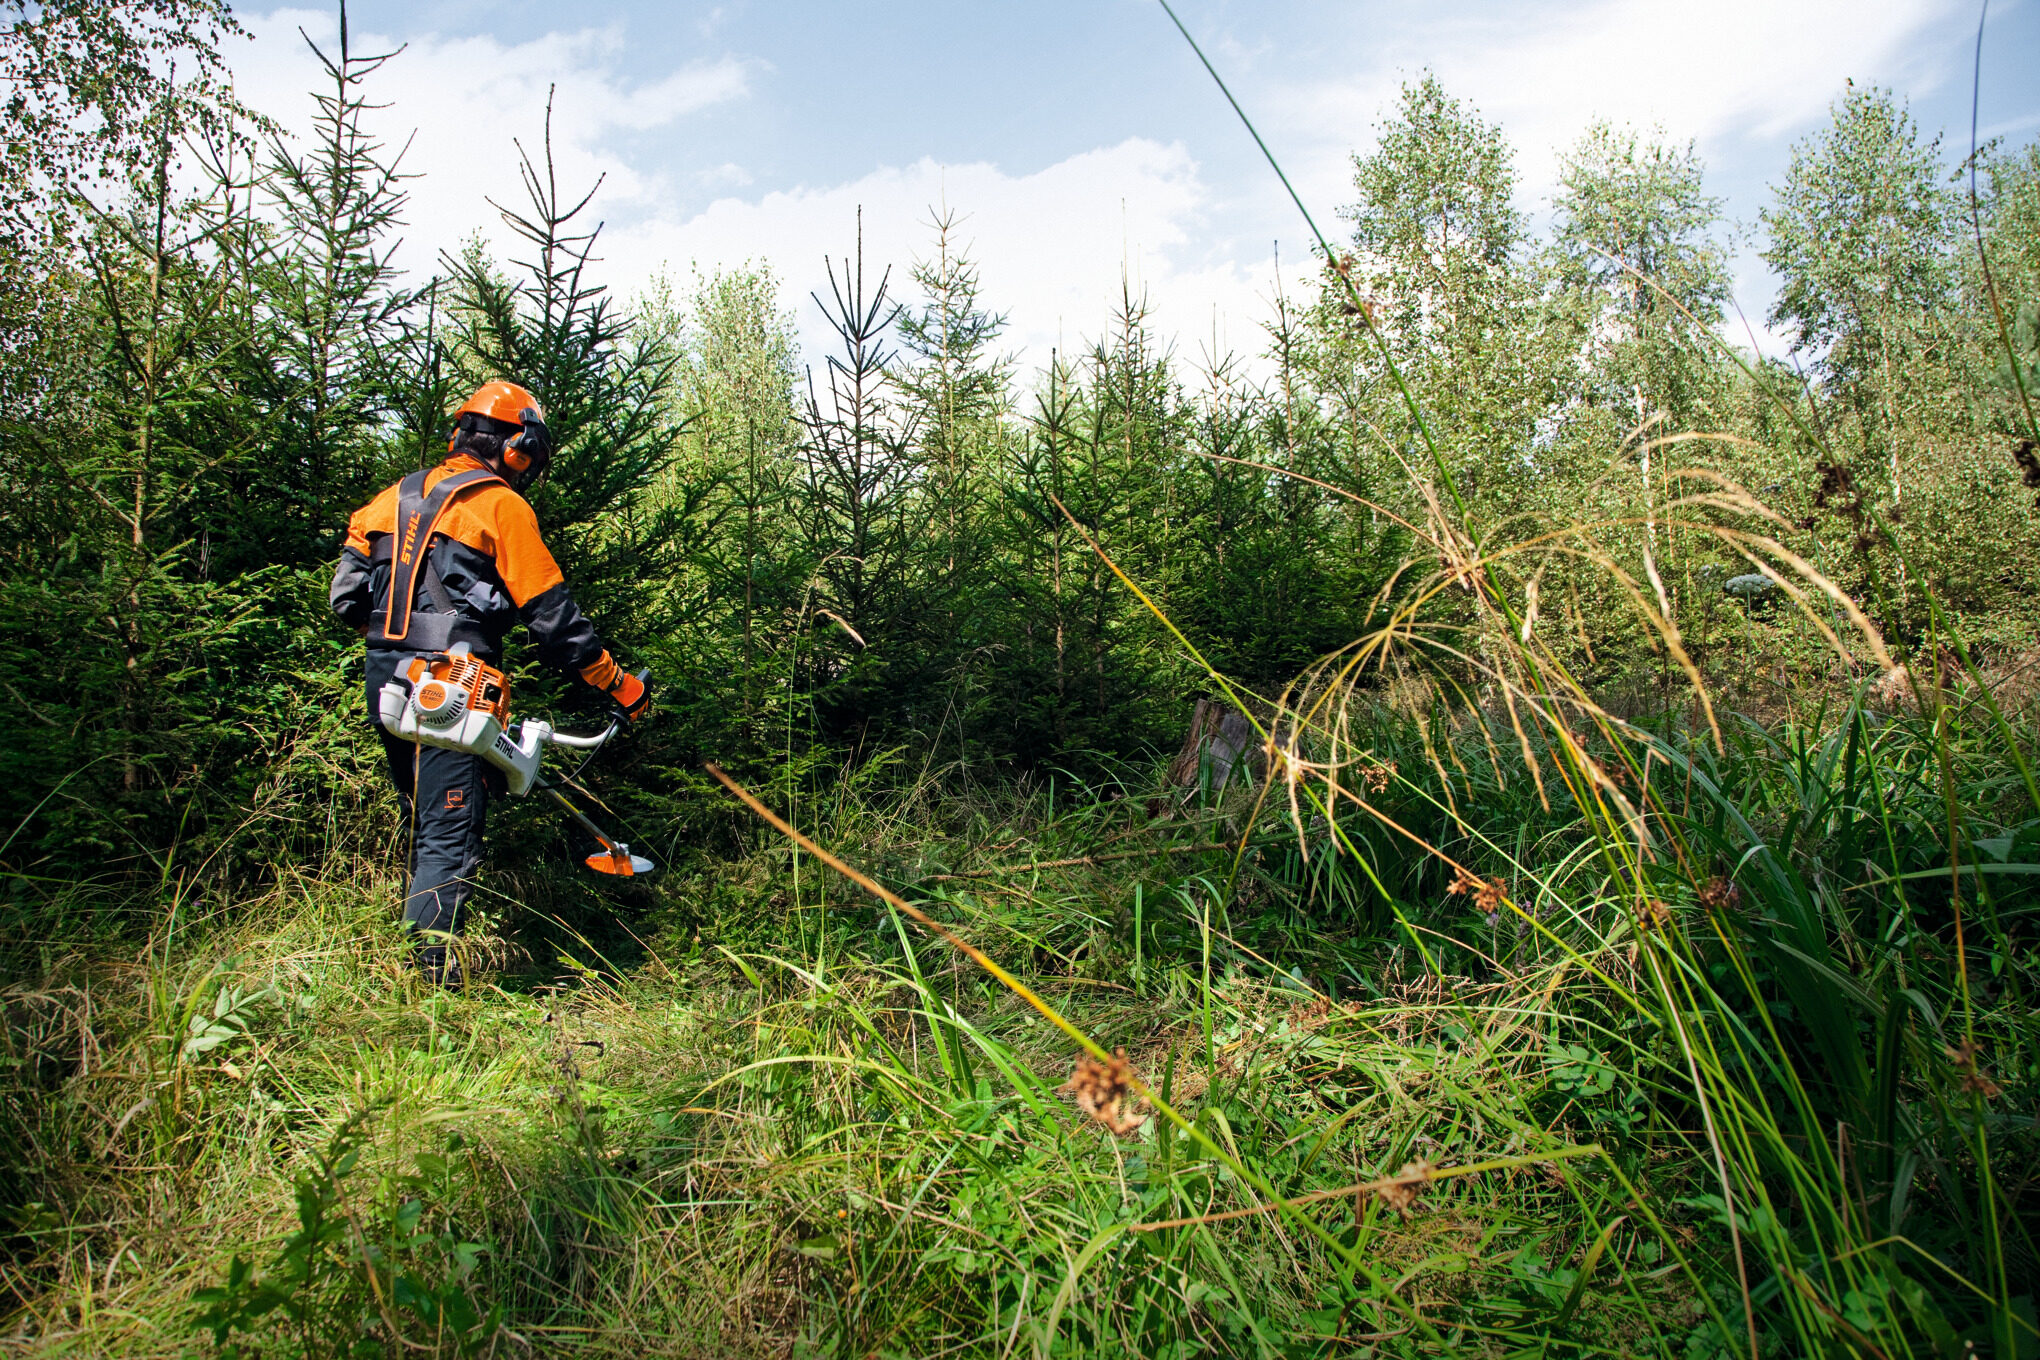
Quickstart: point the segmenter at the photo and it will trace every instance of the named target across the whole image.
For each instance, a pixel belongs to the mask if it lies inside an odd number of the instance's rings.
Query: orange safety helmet
[[[524,387],[507,381],[495,380],[483,384],[455,413],[456,432],[465,416],[479,416],[508,425],[523,426],[527,411],[542,424],[545,415],[536,398]],[[514,473],[520,474],[531,470],[537,451],[520,447],[525,441],[522,434],[505,440],[502,458],[505,466]],[[449,435],[448,451],[453,451],[454,436]]]

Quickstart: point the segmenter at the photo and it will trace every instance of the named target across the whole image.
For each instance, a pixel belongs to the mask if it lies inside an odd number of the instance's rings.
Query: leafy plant
[[[457,1133],[448,1138],[445,1154],[419,1153],[415,1172],[389,1177],[366,1218],[348,1209],[347,1186],[359,1171],[375,1106],[344,1121],[296,1182],[297,1230],[285,1239],[263,1271],[235,1253],[223,1283],[198,1290],[192,1298],[204,1306],[193,1327],[210,1332],[218,1354],[228,1360],[282,1352],[306,1358],[382,1356],[392,1344],[410,1347],[416,1331],[429,1349],[465,1356],[486,1353],[500,1328],[501,1308],[478,1309],[470,1285],[485,1245],[462,1238],[445,1214],[467,1145]]]

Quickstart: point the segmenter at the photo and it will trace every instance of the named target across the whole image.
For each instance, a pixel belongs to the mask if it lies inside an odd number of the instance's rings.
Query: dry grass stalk
[[[1600,1144],[1590,1144],[1532,1156],[1501,1158],[1474,1164],[1440,1168],[1421,1158],[1407,1163],[1396,1175],[1334,1189],[1313,1192],[1278,1202],[1266,1203],[1243,1208],[1162,1221],[1130,1224],[1131,1231],[1145,1232],[1200,1225],[1256,1216],[1287,1206],[1293,1207],[1352,1197],[1359,1208],[1369,1196],[1377,1196],[1385,1206],[1405,1216],[1433,1181],[1542,1164],[1570,1158],[1603,1155]]]

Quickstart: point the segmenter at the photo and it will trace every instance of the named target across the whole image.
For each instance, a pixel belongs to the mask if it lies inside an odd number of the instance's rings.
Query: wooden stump
[[[1196,703],[1188,732],[1166,772],[1167,782],[1174,787],[1188,787],[1196,782],[1204,757],[1209,754],[1212,789],[1222,789],[1244,757],[1248,773],[1258,775],[1265,762],[1260,736],[1248,718],[1226,701],[1200,698]]]

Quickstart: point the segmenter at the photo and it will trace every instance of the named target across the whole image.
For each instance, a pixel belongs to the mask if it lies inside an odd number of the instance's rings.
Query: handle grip
[[[557,732],[551,733],[548,739],[552,744],[578,749],[596,749],[603,745],[616,730],[616,725],[612,722],[611,726],[601,733],[590,735],[579,735]]]

